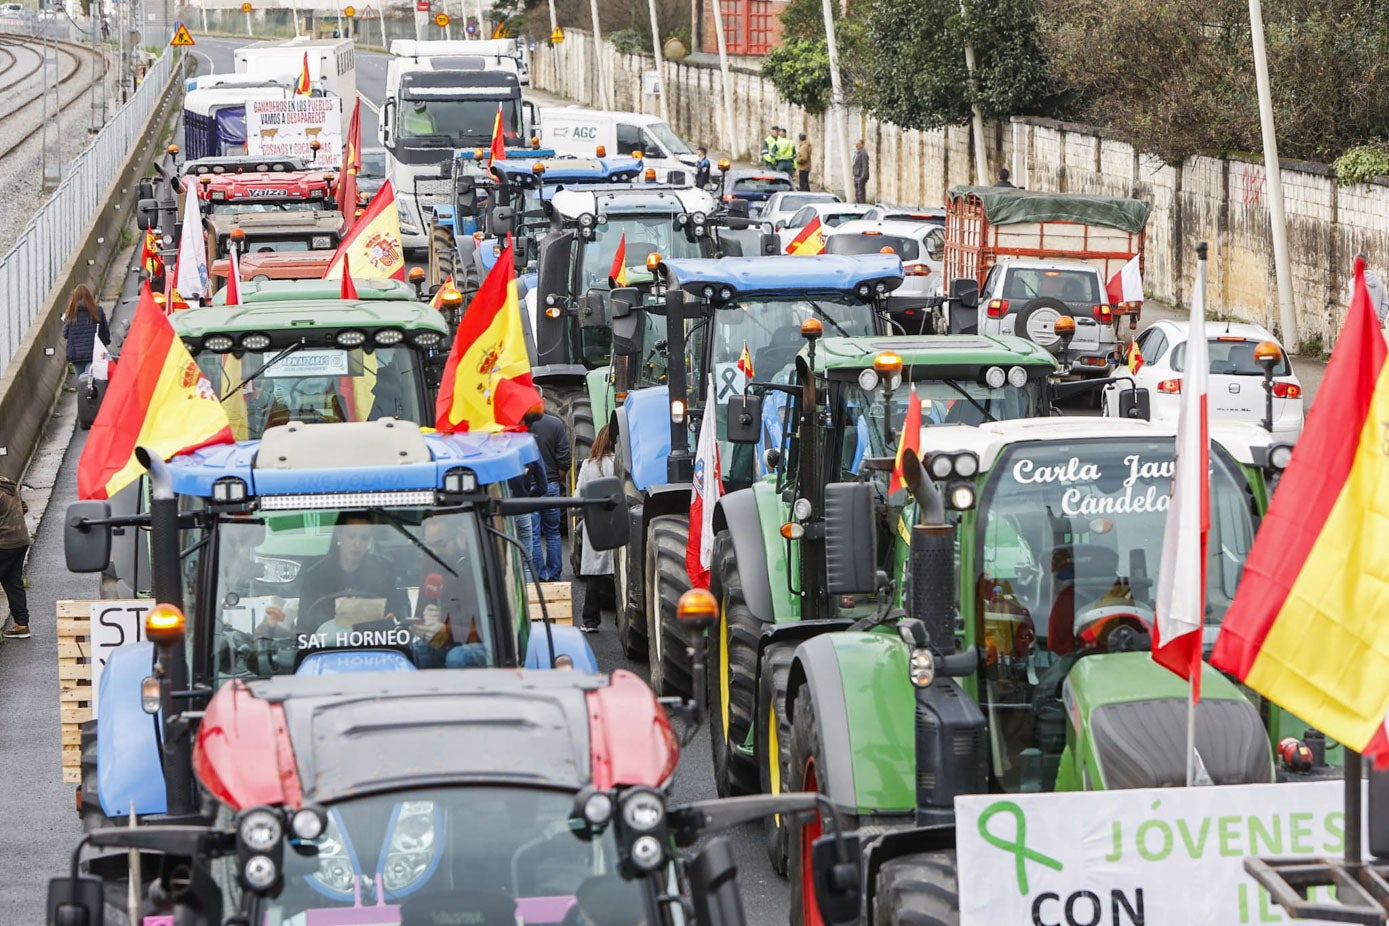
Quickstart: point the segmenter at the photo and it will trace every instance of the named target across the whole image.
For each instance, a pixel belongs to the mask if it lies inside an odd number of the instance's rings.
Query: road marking
[[[215,74],[215,64],[211,58],[211,57],[204,53],[190,49],[190,53],[196,57],[201,58],[208,62],[209,74]]]
[[[379,116],[380,112],[380,107],[374,103],[364,94],[359,91],[358,93],[358,97],[375,115]]]

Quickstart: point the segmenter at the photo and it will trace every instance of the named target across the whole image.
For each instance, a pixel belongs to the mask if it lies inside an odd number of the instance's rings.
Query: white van
[[[294,39],[254,42],[236,49],[234,53],[235,73],[256,75],[291,73],[296,80],[301,73],[306,54],[312,91],[316,95],[336,95],[344,100],[344,112],[349,114],[356,98],[355,59],[354,42],[350,39],[317,39],[301,36]]]
[[[645,166],[656,170],[658,179],[665,179],[669,171],[685,171],[687,180],[692,180],[697,157],[692,147],[674,133],[667,124],[654,115],[566,107],[562,108],[541,108],[540,113],[540,138],[542,147],[552,149],[558,154],[592,157],[598,147],[603,147],[608,156],[630,156],[634,150],[642,152]]]

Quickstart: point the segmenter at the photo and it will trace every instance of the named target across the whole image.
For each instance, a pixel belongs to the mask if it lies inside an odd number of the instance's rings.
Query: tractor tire
[[[787,771],[790,767],[791,723],[786,711],[787,690],[790,671],[797,643],[789,642],[770,645],[763,652],[758,684],[756,759],[759,782],[763,793],[776,794],[786,790]],[[786,817],[774,815],[765,818],[766,846],[769,860],[774,870],[783,877],[787,875],[789,846],[789,826]]]
[[[651,520],[647,534],[645,579],[647,635],[649,640],[648,655],[651,686],[658,696],[692,697],[692,673],[685,632],[677,616],[678,600],[691,586],[685,562],[685,554],[689,530],[688,515],[664,515]]]
[[[616,617],[618,641],[623,653],[628,659],[644,664],[648,658],[648,643],[646,622],[641,603],[642,599],[640,555],[640,545],[634,536],[627,545],[614,551]]]
[[[821,823],[817,811],[814,818],[806,821],[793,818],[787,822],[789,854],[788,876],[792,886],[789,923],[793,926],[804,926],[821,921],[813,883],[813,870],[810,864],[810,845],[821,833]],[[811,696],[807,693],[796,701],[793,713],[788,778],[784,786],[788,790],[819,791],[816,769],[822,764],[823,750]],[[843,814],[841,823],[847,831],[858,828],[857,817]]]
[[[873,926],[956,926],[960,923],[956,855],[952,849],[898,857],[885,863],[876,874]]]
[[[729,532],[722,531],[716,536],[714,559],[718,580],[716,584],[722,591],[719,625],[709,637],[707,684],[707,703],[709,707],[711,752],[717,793],[720,797],[758,793],[757,763],[735,747],[745,743],[754,721],[758,641],[765,624],[752,613],[746,602]]]
[[[103,811],[98,793],[97,744],[97,721],[93,719],[80,724],[81,781],[80,786],[81,804],[78,812],[84,833],[100,828],[112,826],[112,822]]]
[[[430,231],[428,271],[428,282],[431,287],[441,285],[455,273],[457,258],[454,233],[451,229],[432,223]]]
[[[1061,342],[1053,330],[1056,319],[1071,314],[1070,308],[1062,301],[1047,297],[1041,297],[1029,301],[1018,310],[1014,324],[1014,335],[1030,341],[1049,351],[1059,346]]]

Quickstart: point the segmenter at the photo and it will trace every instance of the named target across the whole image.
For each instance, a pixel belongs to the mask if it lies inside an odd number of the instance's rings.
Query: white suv
[[[1070,373],[1091,377],[1108,376],[1121,360],[1115,321],[1100,271],[1085,261],[1016,259],[998,262],[989,272],[979,296],[977,311],[978,334],[1003,334],[1023,337],[1054,353],[1060,352],[1061,340],[1054,332],[1055,321],[1064,313],[1073,317],[1076,323],[1075,334],[1069,346]]]

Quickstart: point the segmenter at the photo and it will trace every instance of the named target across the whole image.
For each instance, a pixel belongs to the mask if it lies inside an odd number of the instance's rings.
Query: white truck
[[[252,75],[272,75],[277,79],[286,74],[296,81],[301,74],[306,54],[313,95],[334,95],[344,99],[344,110],[349,113],[357,95],[354,42],[350,39],[317,39],[301,36],[293,39],[255,42],[236,49],[234,55],[235,73]]]
[[[658,180],[668,180],[671,172],[686,172],[686,180],[692,179],[697,157],[695,151],[666,124],[654,115],[564,107],[540,109],[540,138],[542,147],[554,150],[557,154],[592,157],[600,146],[609,156],[631,156],[634,151],[641,151],[644,167],[655,169]]]
[[[531,103],[523,103],[514,59],[504,56],[471,54],[483,42],[398,40],[391,43],[384,99],[378,122],[378,138],[386,153],[386,177],[394,188],[404,247],[413,251],[429,248],[429,217],[434,206],[451,202],[451,161],[457,149],[488,148],[500,106],[504,135],[511,146],[528,142],[533,119]]]

